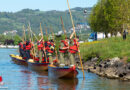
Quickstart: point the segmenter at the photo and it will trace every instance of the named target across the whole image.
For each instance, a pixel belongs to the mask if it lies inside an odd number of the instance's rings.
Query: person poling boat
[[[60,66],[65,66],[65,62],[64,58],[66,53],[68,53],[69,45],[68,39],[66,38],[65,40],[61,40],[61,43],[59,47],[61,47],[59,49],[60,55],[60,59],[61,63],[60,61]]]
[[[61,40],[61,44],[59,50],[59,54],[60,58],[58,60],[58,56],[56,51],[56,60],[53,60],[53,64],[52,62],[48,67],[49,75],[49,77],[56,78],[72,78],[70,79],[76,78],[76,77],[78,73],[74,64],[70,63],[73,65],[67,66],[65,65],[64,54],[67,53],[68,53],[69,49],[69,42],[67,41],[70,41],[66,38],[65,40]],[[52,31],[53,41],[54,39],[54,35]],[[56,66],[54,62],[58,63],[56,64]]]
[[[28,64],[29,68],[31,68],[33,70],[37,71],[41,71],[46,70],[44,71],[48,70],[48,66],[50,63],[51,60],[52,62],[52,54],[54,51],[55,47],[53,41],[53,40],[44,41],[44,39],[42,31],[41,22],[40,24],[41,38],[41,39],[37,41],[37,52],[38,50],[37,55],[33,56],[32,57],[32,58],[28,60]]]

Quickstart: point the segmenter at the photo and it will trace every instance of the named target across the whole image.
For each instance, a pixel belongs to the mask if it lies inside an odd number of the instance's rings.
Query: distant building
[[[86,23],[78,23],[75,27],[75,31],[80,31],[82,29],[86,30],[90,30],[90,26]],[[73,31],[73,27],[69,29],[71,30],[69,31]]]
[[[17,34],[17,30],[13,30],[11,31],[6,31],[2,34],[5,35],[16,35]]]

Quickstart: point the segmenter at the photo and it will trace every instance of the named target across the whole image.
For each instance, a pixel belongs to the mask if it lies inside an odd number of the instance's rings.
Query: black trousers
[[[30,59],[30,50],[26,50],[26,60]]]

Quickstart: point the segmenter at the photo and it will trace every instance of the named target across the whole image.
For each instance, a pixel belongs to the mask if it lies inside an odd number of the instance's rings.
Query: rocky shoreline
[[[128,80],[130,80],[130,63],[127,63],[127,57],[125,57],[121,59],[117,57],[110,59],[104,60],[100,60],[100,58],[94,57],[96,58],[92,58],[92,59],[85,62],[84,63],[84,69],[85,69],[89,72],[91,72],[103,77],[106,77],[112,79]],[[78,64],[80,63],[78,62],[77,62]]]

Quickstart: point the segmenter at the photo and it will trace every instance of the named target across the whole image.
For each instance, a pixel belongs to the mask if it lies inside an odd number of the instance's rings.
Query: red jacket
[[[68,42],[64,41],[66,40],[61,40],[61,41],[64,45],[64,47],[59,49],[59,52],[63,53],[67,52],[69,44],[68,46]]]
[[[78,46],[79,48],[79,42],[77,41],[76,43],[76,39],[72,40],[74,41],[74,45]]]
[[[38,46],[38,50],[43,50],[43,46],[44,48],[43,43],[40,43]]]
[[[53,49],[52,51],[48,45],[45,49],[47,52],[52,53],[55,51]]]
[[[26,44],[26,50],[31,50],[31,46],[30,42],[27,46]]]
[[[74,54],[78,52],[79,42],[76,42],[75,38],[73,41],[74,41],[74,45],[69,47],[69,51],[70,53]]]

